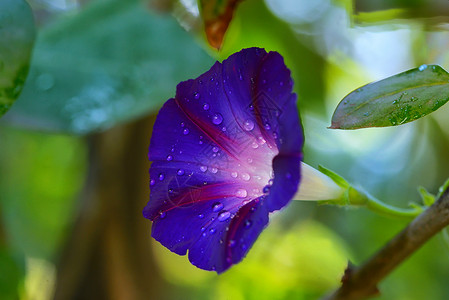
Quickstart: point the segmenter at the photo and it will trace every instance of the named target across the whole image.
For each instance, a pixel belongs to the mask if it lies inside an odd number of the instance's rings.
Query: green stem
[[[410,208],[398,208],[385,203],[376,198],[363,190],[357,189],[353,187],[349,187],[347,193],[347,197],[349,204],[363,206],[374,212],[387,216],[405,219],[410,219],[415,217],[419,215],[424,209],[419,206],[414,206]]]
[[[404,218],[409,219],[414,218],[420,214],[421,214],[424,209],[418,206],[409,208],[398,208],[387,204],[371,196],[367,197],[366,207],[370,210],[374,212],[388,216],[400,218]]]

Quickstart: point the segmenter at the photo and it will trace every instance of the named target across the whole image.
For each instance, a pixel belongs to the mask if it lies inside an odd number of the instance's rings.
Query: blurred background
[[[28,11],[13,19],[23,24],[33,19],[37,33],[27,79],[18,100],[0,120],[0,298],[25,300],[76,299],[316,299],[336,288],[348,262],[361,263],[407,225],[406,221],[385,218],[363,209],[348,209],[296,201],[272,216],[270,224],[243,261],[221,275],[196,269],[186,258],[174,254],[150,238],[151,222],[143,218],[141,212],[149,197],[147,152],[153,122],[161,104],[174,95],[177,82],[195,77],[208,70],[215,60],[221,60],[242,48],[256,46],[280,52],[291,70],[299,100],[298,104],[306,136],[305,161],[316,168],[320,164],[337,172],[389,204],[405,207],[411,202],[421,202],[416,188],[421,185],[434,193],[449,176],[449,105],[415,122],[392,128],[341,131],[327,129],[334,109],[344,96],[360,86],[424,64],[438,64],[449,70],[449,2],[445,0],[265,0],[245,0],[238,5],[219,52],[208,45],[198,4],[193,0],[28,0]],[[440,233],[381,283],[379,299],[448,299],[449,246]]]

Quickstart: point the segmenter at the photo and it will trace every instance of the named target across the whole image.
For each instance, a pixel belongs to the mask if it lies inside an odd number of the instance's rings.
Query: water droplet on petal
[[[216,125],[218,125],[222,123],[223,122],[223,118],[221,114],[219,113],[217,113],[213,115],[212,119],[212,123]]]
[[[166,214],[166,212],[160,211],[159,215],[161,219],[165,218]]]
[[[185,128],[183,131],[184,136],[185,135],[189,134],[189,129]]]
[[[246,220],[245,223],[245,227],[248,228],[252,225],[252,221],[250,220]]]
[[[197,92],[194,93],[194,97],[197,101],[200,97],[200,94]]]
[[[166,159],[168,161],[172,161],[173,160],[173,156],[172,155],[168,155]]]
[[[198,217],[199,218],[201,219],[204,218],[204,214],[199,214]]]
[[[159,178],[160,181],[164,180],[165,176],[163,173],[160,173],[158,178]]]
[[[270,190],[270,186],[265,186],[263,189],[263,193],[268,193]]]
[[[218,216],[217,220],[222,222],[228,220],[230,218],[231,214],[229,211],[222,211]]]
[[[239,198],[245,198],[247,196],[247,192],[246,190],[241,188],[240,190],[239,188],[236,192],[235,196]]]
[[[228,245],[230,246],[228,247],[234,247],[236,245],[236,241],[232,239],[230,240]]]
[[[181,127],[184,127],[186,125],[184,124],[186,123],[182,122],[180,123]]]
[[[248,158],[247,161],[247,162],[251,164],[253,161],[253,159],[252,158]]]
[[[200,170],[203,172],[206,172],[207,170],[207,166],[200,166]]]
[[[181,176],[182,175],[184,175],[185,171],[183,169],[179,169],[177,172],[177,174]]]
[[[216,153],[217,152],[219,151],[218,147],[214,147],[213,146],[212,151]]]
[[[266,130],[270,130],[271,128],[270,124],[269,123],[265,123],[264,127],[265,127]]]
[[[249,181],[251,177],[250,176],[248,173],[242,173],[242,175],[241,175],[243,180],[248,181]]]
[[[212,167],[210,170],[211,173],[216,174],[218,171],[219,170],[215,167]]]
[[[213,204],[212,207],[213,212],[217,212],[222,210],[224,206],[222,203],[218,202],[217,202]]]
[[[153,186],[155,184],[155,180],[153,179],[151,179],[150,182],[150,186]]]
[[[253,149],[257,149],[259,146],[257,143],[253,142],[251,146]]]
[[[237,172],[232,172],[231,175],[231,177],[236,178],[237,178],[238,174]]]
[[[212,234],[214,234],[216,231],[216,229],[212,228],[208,231]]]
[[[203,110],[209,110],[210,107],[208,103],[204,103],[203,108]]]
[[[249,131],[253,130],[255,126],[254,122],[251,120],[246,120],[243,124],[243,126],[244,130]]]

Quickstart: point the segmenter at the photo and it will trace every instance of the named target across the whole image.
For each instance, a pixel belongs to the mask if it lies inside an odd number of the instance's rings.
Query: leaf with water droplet
[[[79,13],[62,17],[41,30],[34,48],[32,63],[27,81],[17,103],[4,119],[17,124],[43,130],[84,134],[105,129],[159,110],[164,101],[173,96],[175,86],[181,81],[203,72],[213,63],[212,59],[176,21],[169,16],[155,13],[145,8],[139,0],[106,0],[102,1],[91,1],[81,9]]]
[[[2,0],[0,3],[0,118],[9,109],[20,94],[28,73],[32,49],[35,39],[35,29],[33,16],[30,8],[26,1],[22,0]],[[48,85],[48,81],[46,77],[40,84]]]
[[[435,65],[430,65],[425,67],[421,66],[379,81],[368,84],[352,92],[343,99],[337,107],[332,118],[332,124],[330,128],[335,129],[355,129],[371,127],[383,127],[399,125],[413,121],[423,117],[438,109],[449,100],[449,75],[442,67]]]

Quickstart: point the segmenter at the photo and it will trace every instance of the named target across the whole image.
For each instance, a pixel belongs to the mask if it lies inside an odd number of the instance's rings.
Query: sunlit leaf
[[[140,0],[105,0],[93,2],[80,13],[52,24],[41,32],[37,41],[29,77],[18,103],[8,115],[8,120],[34,128],[83,134],[108,128],[118,123],[130,120],[156,110],[169,98],[174,96],[176,86],[179,82],[200,74],[210,67],[212,60],[178,24],[170,15],[159,15],[148,10]]]
[[[0,3],[0,117],[8,110],[20,94],[28,72],[32,48],[35,38],[35,31],[33,15],[29,6],[25,0],[2,0]]]
[[[234,12],[238,4],[243,0],[200,0],[199,2],[202,16],[204,21],[205,30],[208,41],[211,46],[217,49],[221,48],[224,36],[233,17]],[[261,2],[260,5],[264,5]]]
[[[330,128],[337,129],[354,129],[370,127],[382,127],[399,125],[419,119],[436,110],[446,103],[449,99],[449,75],[445,70],[438,66],[434,65],[423,65],[418,68],[413,69],[373,83],[368,84],[352,92],[343,99],[337,107],[332,118],[332,124]]]

